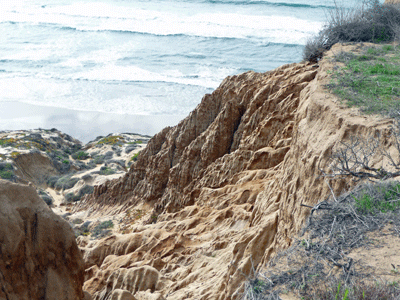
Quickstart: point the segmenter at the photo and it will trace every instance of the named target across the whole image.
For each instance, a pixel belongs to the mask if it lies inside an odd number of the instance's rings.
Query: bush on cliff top
[[[335,43],[344,42],[368,42],[377,43],[393,41],[400,38],[400,14],[399,5],[380,4],[378,0],[364,0],[361,7],[352,9],[341,8],[335,0],[335,9],[329,12],[327,23],[317,35],[309,39],[306,44],[303,53],[303,59],[307,61],[316,62],[322,57],[323,53],[331,48]]]

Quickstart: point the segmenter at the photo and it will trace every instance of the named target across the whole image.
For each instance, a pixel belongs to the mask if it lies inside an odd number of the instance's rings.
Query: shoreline
[[[66,133],[85,144],[93,140],[98,136],[105,136],[111,133],[120,132],[126,132],[152,136],[167,126],[173,126],[177,124],[186,116],[180,115],[140,115],[120,114],[90,111],[80,111],[55,107],[34,105],[21,102],[7,101],[0,101],[0,131],[26,130],[42,128],[50,129],[55,128],[62,132]]]

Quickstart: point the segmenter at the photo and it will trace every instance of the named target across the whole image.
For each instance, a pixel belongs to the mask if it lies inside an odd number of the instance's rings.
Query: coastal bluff
[[[390,139],[394,120],[360,113],[358,108],[350,108],[330,92],[327,86],[332,80],[332,71],[337,66],[336,55],[343,52],[361,53],[363,47],[375,47],[365,44],[335,44],[318,63],[292,63],[264,73],[248,72],[226,78],[212,94],[207,94],[193,111],[176,126],[166,128],[152,137],[129,133],[116,133],[100,137],[85,145],[56,129],[6,132],[0,132],[0,177],[8,180],[0,180],[1,221],[0,299],[171,300],[210,300],[242,299],[245,282],[257,271],[262,271],[270,260],[282,250],[296,244],[296,236],[304,226],[310,214],[310,207],[331,196],[331,188],[337,196],[357,184],[350,178],[329,178],[322,175],[332,172],[332,153],[343,143],[351,141],[353,137],[379,137],[386,153],[396,153],[396,144]],[[390,167],[390,162],[374,156],[371,160],[373,167]]]
[[[125,215],[120,221],[124,229],[105,238],[95,241],[83,236],[78,238],[78,244],[82,249],[86,267],[84,290],[90,292],[95,300],[107,299],[122,291],[137,299],[241,299],[244,283],[255,269],[266,264],[275,253],[290,246],[296,233],[301,229],[310,212],[303,204],[311,206],[328,197],[331,192],[321,172],[330,170],[331,155],[334,148],[354,136],[387,136],[392,120],[363,115],[356,109],[349,109],[325,88],[330,80],[333,54],[343,51],[358,51],[357,45],[344,45],[336,44],[317,64],[307,63],[288,64],[266,73],[249,72],[226,78],[212,94],[205,95],[200,104],[175,127],[167,127],[153,137],[124,176],[95,187],[93,194],[85,196],[74,209],[75,214],[86,210],[93,217]],[[329,182],[336,194],[348,189],[355,183],[342,179]],[[388,149],[394,145],[387,143]]]

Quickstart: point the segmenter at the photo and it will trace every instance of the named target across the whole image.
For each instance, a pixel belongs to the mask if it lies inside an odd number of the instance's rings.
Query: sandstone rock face
[[[312,205],[330,194],[320,170],[329,170],[329,162],[333,147],[354,134],[366,135],[386,131],[391,121],[362,116],[357,111],[341,106],[335,97],[326,92],[323,84],[330,83],[327,71],[332,68],[328,59],[323,59],[318,65],[306,64],[290,64],[263,74],[250,72],[227,78],[211,95],[207,95],[190,115],[173,128],[166,128],[151,139],[127,174],[122,178],[96,187],[93,195],[85,199],[79,209],[90,209],[95,214],[129,211],[134,208],[148,209],[147,216],[133,223],[131,233],[112,236],[99,241],[85,242],[81,244],[87,269],[85,287],[96,299],[109,299],[115,290],[126,290],[138,299],[240,299],[244,282],[252,272],[252,268],[265,264],[274,252],[291,244],[293,235],[300,229],[309,213],[302,203]],[[345,180],[330,182],[336,192],[349,187]],[[339,45],[333,48],[329,55],[341,50]]]
[[[37,186],[41,186],[46,183],[46,180],[51,176],[59,175],[59,173],[52,163],[49,157],[39,152],[33,152],[31,153],[21,154],[14,159],[15,164],[18,168],[16,173],[19,177],[32,182]]]
[[[383,3],[388,4],[399,4],[400,2],[400,0],[385,0],[385,2]]]
[[[84,266],[81,254],[76,244],[75,237],[71,229],[67,223],[51,211],[32,187],[0,180],[0,243],[1,247],[0,256],[0,299],[24,299],[28,300],[41,299],[66,299],[84,299],[82,288],[84,277]]]

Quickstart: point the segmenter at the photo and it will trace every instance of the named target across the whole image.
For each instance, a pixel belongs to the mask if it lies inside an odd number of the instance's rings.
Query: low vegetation
[[[383,282],[367,283],[360,281],[353,285],[349,287],[342,283],[337,281],[330,281],[323,285],[318,289],[313,292],[311,296],[304,297],[305,300],[368,300],[392,300],[399,299],[400,291],[397,283],[387,283]]]
[[[78,151],[72,154],[72,156],[73,159],[82,160],[84,160],[90,157],[89,153],[82,151]]]
[[[106,166],[102,166],[99,171],[99,174],[102,175],[110,175],[115,174],[115,171],[112,169]]]
[[[4,138],[0,139],[0,147],[9,147],[21,149],[30,149],[35,148],[42,151],[53,149],[52,145],[47,141],[40,136],[41,135],[31,134],[32,135],[25,136],[21,138]]]
[[[98,145],[102,144],[117,145],[121,144],[122,145],[125,141],[124,137],[120,136],[110,136],[100,139],[97,143]]]
[[[89,185],[86,185],[82,187],[77,194],[72,193],[68,193],[64,196],[66,201],[69,202],[76,202],[81,200],[85,195],[93,193],[94,187]]]
[[[50,177],[47,181],[47,185],[52,188],[54,188],[58,190],[64,190],[72,188],[79,180],[78,178],[71,178],[71,175],[65,175],[65,176],[58,177],[60,176],[54,176]]]
[[[12,151],[10,155],[12,159],[14,159],[19,158],[17,157],[21,155],[21,153],[17,151]]]
[[[102,222],[95,227],[91,233],[91,236],[96,238],[100,238],[111,234],[111,232],[110,228],[113,228],[114,226],[113,222],[110,220]]]
[[[391,45],[377,45],[372,47],[364,47],[360,53],[344,52],[337,53],[334,58],[336,62],[342,63],[343,67],[338,67],[332,76],[332,81],[327,87],[337,96],[350,106],[359,106],[364,113],[372,113],[398,117],[398,111],[400,111],[400,47]]]

